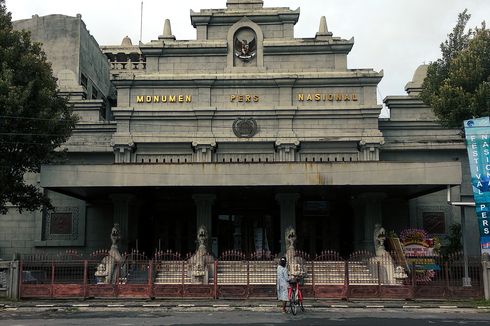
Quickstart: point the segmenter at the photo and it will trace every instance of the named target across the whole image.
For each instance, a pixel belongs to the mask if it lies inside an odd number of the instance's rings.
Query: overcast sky
[[[440,57],[439,45],[446,37],[456,23],[458,13],[467,8],[472,16],[469,26],[473,27],[480,24],[483,20],[490,20],[490,0],[264,0],[264,7],[288,7],[292,9],[301,8],[301,15],[295,27],[295,37],[314,37],[318,29],[321,16],[326,16],[328,28],[336,36],[346,39],[355,38],[355,44],[348,58],[349,68],[372,68],[377,71],[384,70],[384,77],[379,86],[379,99],[389,95],[405,94],[404,89],[405,84],[410,81],[416,68],[421,64],[433,61]],[[33,15],[63,14],[73,16],[80,13],[88,29],[100,45],[119,45],[123,37],[127,34],[136,45],[140,34],[140,14],[141,0],[85,0],[81,1],[65,0],[5,0],[14,20],[29,18]],[[190,9],[195,10],[226,7],[226,0],[144,0],[142,41],[147,42],[158,38],[162,33],[165,18],[171,19],[172,32],[177,39],[184,40],[195,39],[195,30],[190,23]]]

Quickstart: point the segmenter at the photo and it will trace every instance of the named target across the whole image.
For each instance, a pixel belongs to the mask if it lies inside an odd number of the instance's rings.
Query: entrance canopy
[[[109,188],[113,189],[159,187],[238,187],[273,186],[271,187],[347,186],[363,188],[389,188],[404,189],[405,195],[412,196],[439,190],[448,185],[460,185],[462,180],[460,162],[413,163],[397,162],[338,162],[324,163],[294,162],[296,163],[201,163],[179,164],[118,164],[96,165],[43,165],[41,171],[41,187],[79,197],[90,197],[90,193]]]

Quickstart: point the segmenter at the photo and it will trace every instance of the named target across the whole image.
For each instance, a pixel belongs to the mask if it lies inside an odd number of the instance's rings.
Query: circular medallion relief
[[[256,134],[257,130],[257,124],[255,120],[251,118],[237,118],[233,123],[233,131],[236,136],[242,138],[248,138],[252,137]]]

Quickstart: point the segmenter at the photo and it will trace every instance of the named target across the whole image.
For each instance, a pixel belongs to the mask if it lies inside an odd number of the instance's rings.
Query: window
[[[96,88],[94,87],[92,87],[92,99],[97,99],[98,97],[98,92]]]
[[[423,212],[422,216],[423,222],[423,228],[430,234],[442,234],[446,232],[445,221],[445,216],[444,212]]]
[[[81,85],[86,89],[87,89],[88,81],[87,77],[82,73],[81,76]]]

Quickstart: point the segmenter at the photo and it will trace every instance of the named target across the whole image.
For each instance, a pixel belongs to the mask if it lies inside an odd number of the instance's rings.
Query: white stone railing
[[[116,61],[110,62],[111,66],[111,70],[145,70],[146,68],[146,62],[142,61],[133,62],[130,60],[124,62],[120,62]]]

